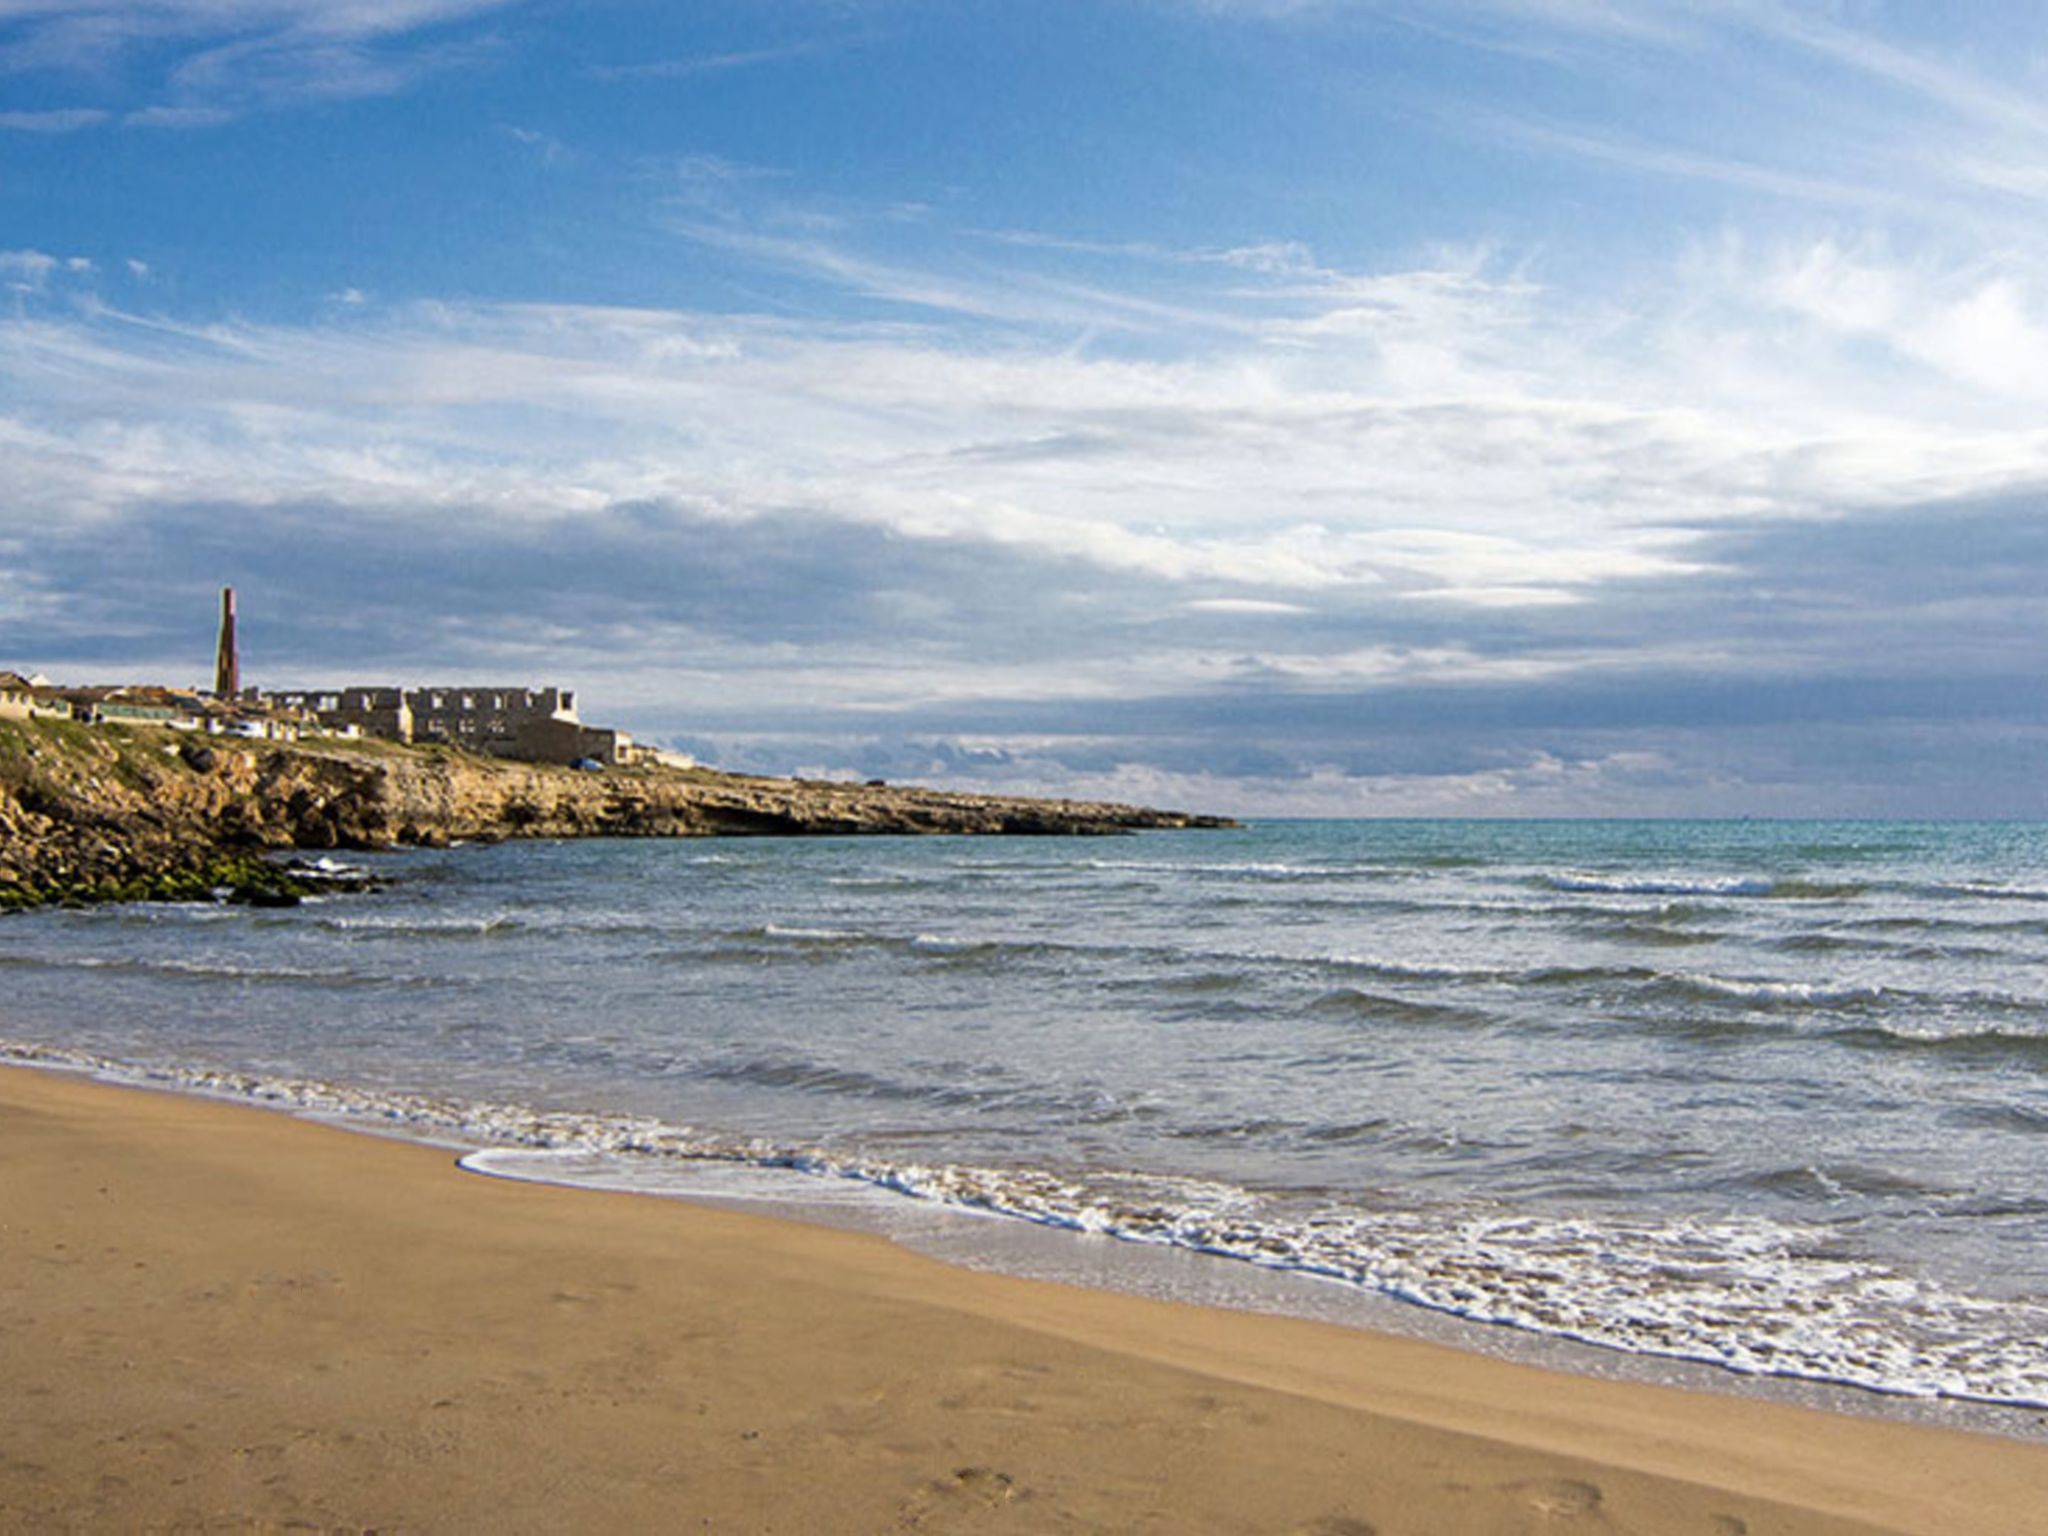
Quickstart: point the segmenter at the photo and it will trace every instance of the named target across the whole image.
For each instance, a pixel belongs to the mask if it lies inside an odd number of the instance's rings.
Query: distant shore
[[[0,1067],[0,1164],[8,1189],[0,1293],[9,1364],[0,1526],[75,1529],[288,1524],[359,1529],[1025,1530],[1364,1533],[1601,1529],[1659,1533],[2048,1532],[2048,1447],[1753,1401],[1566,1376],[1327,1325],[1207,1310],[948,1268],[873,1238],[657,1200],[503,1183],[460,1174],[448,1152],[352,1134],[265,1111]]]
[[[82,726],[69,722],[0,720],[0,911],[67,902],[202,898],[219,891],[249,899],[288,901],[319,885],[265,858],[281,850],[369,849],[515,838],[867,835],[883,834],[1097,835],[1149,829],[1229,826],[1229,818],[1122,805],[835,781],[780,779],[654,766],[590,772],[372,740],[310,739],[294,744],[240,743],[154,727]]]

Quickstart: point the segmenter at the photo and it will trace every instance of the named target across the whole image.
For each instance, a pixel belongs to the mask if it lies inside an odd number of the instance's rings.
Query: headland
[[[1124,805],[1004,796],[859,782],[767,778],[655,763],[587,769],[482,756],[453,747],[309,736],[291,743],[204,736],[148,725],[83,725],[67,719],[0,720],[0,911],[64,902],[199,898],[223,890],[253,899],[288,901],[319,881],[270,857],[285,850],[368,850],[514,838],[866,835],[876,834],[1097,835],[1147,829],[1230,825],[1227,819]]]

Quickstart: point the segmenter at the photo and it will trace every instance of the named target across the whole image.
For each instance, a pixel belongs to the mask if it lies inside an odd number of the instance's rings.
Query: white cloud
[[[1905,189],[1881,181],[1829,175],[1712,151],[1646,141],[1613,131],[1581,129],[1506,112],[1461,108],[1455,115],[1456,124],[1481,137],[1577,157],[1664,178],[1713,184],[1761,193],[1803,204],[1834,205],[1872,211],[1904,211],[1914,206],[1914,197]]]
[[[1774,301],[1821,329],[1845,337],[1865,337],[1926,368],[1945,381],[1983,395],[2036,405],[2048,399],[2048,271],[2024,261],[1972,262],[1958,268],[1908,264],[1876,254],[1858,254],[1825,240],[1783,254],[1764,280],[1764,290]]]
[[[1234,615],[1302,616],[1313,611],[1301,604],[1262,599],[1238,598],[1209,598],[1188,601],[1184,606],[1188,612]]]
[[[101,109],[76,108],[36,111],[0,111],[0,129],[42,134],[63,134],[104,123],[111,114]]]
[[[1726,252],[1671,316],[1618,328],[1530,284],[1469,270],[1326,277],[1304,287],[1291,260],[1270,275],[1298,313],[1177,341],[1178,357],[1087,357],[1016,335],[983,346],[886,324],[808,324],[641,309],[413,306],[315,327],[176,327],[132,315],[16,323],[0,356],[35,429],[91,432],[92,460],[137,498],[266,499],[315,494],[380,506],[476,504],[555,519],[622,502],[682,500],[745,517],[791,507],[925,541],[974,539],[1182,585],[1213,584],[1184,602],[1297,605],[1308,595],[1346,591],[1479,609],[1567,603],[1606,584],[1698,575],[1687,542],[1720,520],[1980,489],[2043,472],[2043,436],[2010,401],[2048,376],[2048,352],[2025,284],[1881,267],[1823,245],[1762,258]],[[45,282],[61,259],[27,251],[0,260],[26,284]],[[1882,334],[1895,355],[1875,373],[1860,348]],[[1787,336],[1777,317],[1790,309],[1814,328]],[[366,309],[353,289],[332,296],[343,311]],[[865,283],[866,266],[833,262],[829,269]],[[1865,375],[1860,394],[1837,387],[1852,369]]]
[[[506,124],[499,127],[501,133],[534,152],[542,164],[552,167],[567,165],[577,157],[564,141],[543,131]]]
[[[47,253],[32,249],[0,251],[0,274],[9,274],[39,284],[64,264],[60,259]]]
[[[252,106],[388,94],[468,56],[459,44],[422,35],[506,7],[515,0],[12,0],[0,9],[0,64],[17,71],[45,69],[107,77],[127,57],[169,44],[173,57],[158,85],[173,99],[129,111],[122,120],[136,127],[193,128],[219,123]],[[1,125],[62,132],[112,117],[98,110],[89,118],[82,113],[13,114],[27,121]]]
[[[231,121],[234,114],[228,110],[214,107],[158,105],[129,112],[122,117],[123,126],[140,128],[179,129],[198,129],[215,126]]]
[[[292,31],[317,36],[358,38],[387,35],[503,8],[512,0],[10,0],[0,11],[0,20],[24,26],[41,21],[94,22],[103,46],[114,47],[132,39],[176,35],[200,35],[262,31]]]
[[[685,79],[809,58],[847,45],[820,38],[783,46],[637,62],[631,64],[594,67],[588,71],[594,78],[610,80],[657,79]]]

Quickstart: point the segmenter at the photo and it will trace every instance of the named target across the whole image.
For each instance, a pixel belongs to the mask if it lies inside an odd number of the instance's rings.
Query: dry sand
[[[2048,1532],[2048,1447],[1734,1398],[1565,1376],[1323,1324],[1227,1313],[952,1269],[870,1237],[664,1201],[491,1181],[459,1172],[445,1151],[346,1133],[274,1113],[0,1068],[0,1528],[18,1529],[820,1532],[1079,1531],[1397,1533],[1913,1531],[1968,1536]]]

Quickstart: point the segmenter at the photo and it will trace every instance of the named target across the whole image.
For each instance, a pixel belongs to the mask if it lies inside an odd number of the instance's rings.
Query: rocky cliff
[[[302,882],[265,854],[284,849],[366,849],[517,837],[767,835],[908,833],[1077,834],[1228,824],[1226,820],[1124,806],[654,768],[588,772],[480,758],[443,748],[407,748],[378,742],[226,743],[151,729],[87,728],[65,723],[0,721],[0,910],[64,901],[195,896],[224,887],[247,895],[288,897]]]

